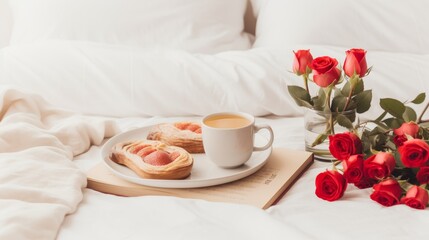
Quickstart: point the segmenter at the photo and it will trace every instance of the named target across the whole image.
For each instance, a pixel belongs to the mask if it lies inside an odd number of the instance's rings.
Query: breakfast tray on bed
[[[152,195],[173,196],[185,198],[203,199],[208,201],[238,203],[239,204],[249,204],[264,209],[268,208],[281,198],[294,182],[313,162],[313,154],[308,152],[288,149],[284,148],[274,148],[266,164],[259,170],[255,173],[242,179],[229,183],[209,187],[182,189],[174,188],[163,188],[151,187],[129,182],[118,177],[111,173],[104,163],[99,163],[87,172],[88,187],[95,190],[106,193],[123,196],[137,196]]]

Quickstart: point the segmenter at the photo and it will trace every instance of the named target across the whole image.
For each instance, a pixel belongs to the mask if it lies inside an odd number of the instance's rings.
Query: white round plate
[[[239,167],[230,169],[221,168],[212,163],[205,154],[191,154],[194,158],[194,164],[189,177],[185,179],[175,180],[149,179],[141,178],[130,169],[114,162],[110,158],[110,153],[113,146],[118,143],[131,140],[139,140],[146,139],[148,133],[152,126],[147,126],[121,133],[111,138],[102,146],[101,153],[103,161],[111,171],[112,173],[121,178],[134,183],[148,186],[164,188],[193,188],[217,185],[234,181],[250,175],[254,173],[262,167],[266,162],[271,153],[272,149],[271,147],[266,150],[253,152],[250,159],[243,165]],[[264,137],[258,134],[255,134],[255,146],[263,146],[268,140]]]

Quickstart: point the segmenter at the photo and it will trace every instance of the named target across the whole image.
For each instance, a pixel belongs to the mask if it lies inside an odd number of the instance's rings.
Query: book
[[[298,178],[313,162],[313,153],[302,151],[283,148],[274,148],[266,164],[259,170],[251,175],[236,181],[219,185],[199,188],[190,188],[186,189],[174,188],[163,188],[151,187],[129,182],[115,175],[107,168],[103,162],[96,165],[87,172],[87,187],[100,192],[123,196],[143,196],[148,195],[171,196],[186,198],[201,199],[209,201],[224,202],[253,205],[259,208],[266,209],[279,200]]]

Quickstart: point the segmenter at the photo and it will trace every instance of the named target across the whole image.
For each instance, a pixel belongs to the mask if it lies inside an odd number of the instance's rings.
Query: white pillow
[[[14,25],[11,40],[11,44],[31,43],[37,41],[52,39],[74,40],[121,44],[144,47],[162,46],[203,53],[215,53],[228,50],[241,50],[251,48],[253,36],[244,32],[244,16],[247,4],[247,0],[125,0],[36,0],[9,0],[14,20]]]
[[[427,11],[429,7],[429,1],[423,0],[406,1],[402,0],[315,0],[270,0],[261,10],[259,14],[256,31],[255,47],[268,46],[292,49],[296,45],[313,44],[339,46],[347,48],[359,47],[369,50],[377,50],[397,52],[429,53],[429,29],[427,25],[429,18]]]
[[[144,116],[155,116],[202,115],[222,111],[242,111],[259,116],[273,113],[280,115],[294,115],[301,114],[301,110],[293,101],[287,92],[287,86],[284,80],[286,69],[283,64],[284,60],[276,57],[286,55],[268,51],[262,48],[243,51],[230,51],[217,54],[192,54],[186,51],[159,49],[147,49],[95,43],[85,43],[73,41],[47,41],[37,44],[18,45],[10,46],[0,50],[0,84],[12,84],[20,88],[40,94],[49,102],[59,107],[86,114],[121,117]]]
[[[47,41],[39,44],[8,46],[0,51],[0,84],[12,85],[41,95],[53,105],[81,113],[116,117],[200,115],[221,111],[243,111],[259,116],[270,114],[289,116],[302,115],[304,109],[296,105],[287,91],[287,85],[302,85],[302,79],[291,73],[293,58],[293,53],[284,49],[268,48],[257,48],[245,51],[231,51],[213,55],[193,54],[184,51],[160,49],[146,49],[104,44],[69,41]],[[429,85],[426,78],[426,69],[429,69],[429,55],[368,51],[367,56],[368,65],[373,67],[371,74],[365,78],[365,89],[373,89],[373,100],[371,109],[364,116],[372,118],[380,115],[379,99],[391,97],[402,101],[411,100],[420,92],[429,93]],[[315,56],[327,55],[337,58],[341,63],[344,59],[346,48],[312,45],[304,45]],[[423,103],[415,107],[420,112],[423,107]]]

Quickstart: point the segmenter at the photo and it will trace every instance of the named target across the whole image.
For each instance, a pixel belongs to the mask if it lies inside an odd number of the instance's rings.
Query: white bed
[[[344,51],[355,46],[367,49],[367,60],[374,68],[365,83],[373,90],[373,107],[364,117],[374,116],[379,112],[378,101],[383,96],[406,100],[429,90],[426,74],[429,64],[429,28],[423,24],[428,20],[424,11],[429,5],[423,0],[411,2],[379,0],[329,0],[325,1],[307,0],[294,1],[274,0],[231,1],[225,0],[182,0],[136,1],[102,0],[56,1],[0,0],[0,173],[0,239],[314,239],[422,239],[429,236],[425,231],[429,223],[429,210],[418,211],[405,206],[383,207],[369,198],[372,189],[359,190],[350,184],[342,199],[332,203],[316,198],[314,181],[317,174],[329,168],[330,164],[316,161],[298,180],[276,205],[264,210],[252,206],[159,196],[122,197],[100,193],[86,188],[85,172],[100,161],[100,148],[106,139],[126,130],[158,123],[189,119],[199,120],[205,114],[220,111],[243,111],[257,116],[257,122],[271,125],[275,134],[274,147],[304,150],[303,109],[297,107],[287,92],[287,84],[301,84],[300,80],[288,71],[292,66],[292,50],[311,49],[313,55],[327,55],[344,60]],[[192,25],[203,17],[199,25]]]

